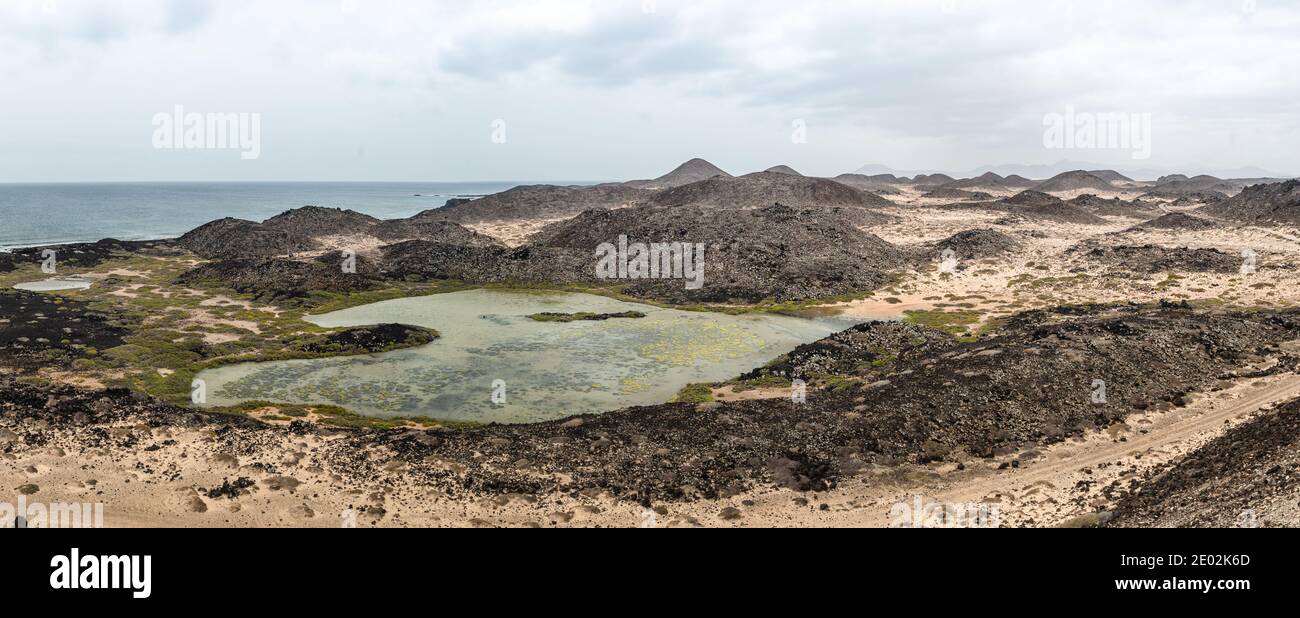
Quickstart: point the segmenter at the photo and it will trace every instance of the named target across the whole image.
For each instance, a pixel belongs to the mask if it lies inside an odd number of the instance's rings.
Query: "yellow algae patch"
[[[689,328],[682,328],[677,324],[661,324],[656,341],[641,346],[637,352],[642,356],[670,366],[694,366],[702,361],[713,362],[737,358],[762,349],[764,343],[762,338],[738,325],[718,323],[700,320]]]

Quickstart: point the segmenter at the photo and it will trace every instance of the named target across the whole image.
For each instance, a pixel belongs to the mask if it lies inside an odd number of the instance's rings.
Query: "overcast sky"
[[[411,0],[0,0],[0,181],[195,180],[598,180],[655,177],[690,157],[701,156],[737,174],[786,163],[808,174],[836,175],[872,162],[902,169],[968,170],[984,164],[1045,163],[1067,159],[1156,168],[1256,166],[1282,173],[1300,172],[1300,3],[1281,0],[955,0],[813,1],[719,0]],[[178,106],[199,113],[258,113],[261,118],[260,157],[247,161],[234,151],[155,149],[153,118]],[[1151,158],[1138,162],[1125,149],[1060,150],[1044,148],[1044,117],[1071,107],[1086,113],[1152,113]],[[796,120],[806,125],[806,140],[793,139]]]

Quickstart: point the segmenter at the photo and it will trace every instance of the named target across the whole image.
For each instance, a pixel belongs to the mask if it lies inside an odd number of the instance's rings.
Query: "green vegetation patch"
[[[979,322],[983,314],[975,311],[956,311],[952,312],[938,311],[921,311],[908,311],[904,313],[904,322],[910,324],[933,328],[957,337],[969,335],[969,327]]]
[[[587,312],[571,313],[541,313],[529,315],[529,319],[539,322],[546,322],[569,323],[583,321],[603,321],[611,319],[641,319],[647,317],[645,313],[637,311],[626,311],[628,312],[599,314]]]
[[[715,401],[712,394],[712,385],[708,384],[690,384],[683,388],[671,401],[671,403],[707,403]]]

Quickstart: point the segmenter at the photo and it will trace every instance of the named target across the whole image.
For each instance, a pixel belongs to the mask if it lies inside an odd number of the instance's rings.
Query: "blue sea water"
[[[351,209],[383,219],[407,217],[428,209],[443,207],[448,199],[489,195],[526,183],[511,182],[489,183],[402,182],[397,183],[349,182],[267,182],[259,183],[79,183],[57,184],[0,184],[0,249],[113,239],[142,240],[175,237],[212,220],[228,217],[262,221],[289,209],[310,205]]]

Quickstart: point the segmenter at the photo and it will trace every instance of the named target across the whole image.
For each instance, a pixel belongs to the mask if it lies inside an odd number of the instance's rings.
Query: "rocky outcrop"
[[[1151,245],[1135,246],[1096,246],[1091,243],[1083,243],[1067,251],[1067,255],[1076,255],[1086,260],[1129,271],[1148,274],[1185,272],[1192,273],[1220,273],[1225,274],[1239,272],[1243,263],[1242,257],[1213,249],[1202,248],[1192,249],[1184,247],[1172,248]]]
[[[535,246],[565,251],[584,257],[585,271],[595,273],[595,249],[605,243],[616,243],[621,235],[633,242],[658,243],[706,244],[704,284],[700,290],[687,290],[682,280],[628,280],[626,293],[676,302],[757,302],[765,299],[804,300],[875,289],[887,282],[890,272],[902,265],[905,252],[873,235],[856,229],[851,222],[861,215],[856,209],[815,211],[778,204],[751,210],[721,210],[688,206],[653,207],[586,213],[577,218],[548,227],[536,236]]]
[[[999,231],[991,229],[965,230],[941,241],[925,244],[919,251],[925,260],[934,260],[945,251],[952,250],[960,261],[999,258],[1015,251],[1022,246],[1015,239]]]
[[[716,178],[664,191],[649,199],[649,205],[668,207],[695,207],[711,209],[748,209],[765,208],[776,202],[798,209],[832,210],[837,208],[857,210],[863,225],[869,225],[887,222],[892,219],[871,209],[894,205],[885,198],[853,188],[831,180],[768,172],[763,172],[735,178]]]
[[[384,221],[371,229],[370,234],[385,242],[398,242],[408,240],[419,240],[456,245],[482,247],[501,246],[500,242],[489,236],[484,235],[442,218],[438,211],[427,211],[409,218]]]
[[[1211,528],[1266,527],[1294,527],[1300,506],[1300,400],[1293,400],[1227,432],[1172,464],[1150,474],[1139,483],[1139,490],[1129,494],[1118,503],[1108,527],[1126,528],[1133,527],[1161,528],[1184,527]]]
[[[285,255],[312,250],[316,245],[311,239],[285,230],[269,228],[255,222],[231,218],[224,218],[201,226],[181,236],[177,241],[179,245],[202,257],[209,259],[252,259]]]
[[[1054,192],[1067,192],[1081,190],[1114,191],[1116,187],[1106,180],[1089,172],[1078,170],[1060,174],[1034,187],[1036,191],[1047,193]]]
[[[586,210],[622,208],[644,202],[653,193],[643,189],[624,185],[602,185],[594,187],[566,187],[546,185],[519,186],[504,192],[488,196],[465,203],[424,212],[416,216],[425,219],[438,219],[464,224],[525,220],[546,220],[572,217]]]
[[[1195,212],[1209,217],[1244,223],[1271,225],[1300,225],[1300,180],[1293,180],[1282,183],[1259,185],[1246,188],[1238,195],[1213,205],[1206,206]]]
[[[68,367],[77,359],[97,357],[99,351],[123,345],[127,334],[122,318],[91,309],[88,303],[49,295],[17,290],[0,290],[0,365],[24,371],[30,371],[54,367]]]
[[[177,282],[183,284],[217,284],[251,296],[256,300],[269,304],[301,304],[311,298],[313,292],[353,293],[374,289],[381,286],[375,267],[365,258],[357,257],[356,273],[346,272],[343,267],[344,258],[339,254],[327,254],[311,261],[298,261],[280,258],[222,260],[202,265],[181,275]]]
[[[1169,213],[1134,226],[1129,231],[1200,231],[1216,228],[1216,224],[1210,221],[1183,213]]]
[[[380,223],[379,219],[351,210],[307,206],[287,211],[263,222],[262,226],[268,229],[281,231],[295,237],[316,238],[324,236],[365,234],[368,229]]]
[[[654,180],[647,180],[631,181],[625,184],[632,187],[644,189],[659,190],[672,188],[706,180],[716,177],[731,177],[731,175],[706,160],[695,158],[683,164],[669,173]]]

